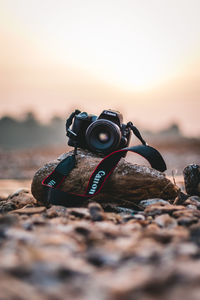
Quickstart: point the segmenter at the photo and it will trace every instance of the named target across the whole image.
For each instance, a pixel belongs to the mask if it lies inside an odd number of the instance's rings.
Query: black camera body
[[[104,110],[98,117],[94,115],[89,115],[85,112],[81,112],[77,111],[70,120],[71,124],[73,119],[72,129],[69,129],[69,121],[66,125],[67,135],[69,137],[68,144],[69,146],[78,147],[83,149],[87,149],[91,151],[99,154],[106,155],[116,150],[118,150],[128,146],[130,141],[131,131],[130,127],[123,123],[123,119],[122,114],[116,111],[110,110]]]

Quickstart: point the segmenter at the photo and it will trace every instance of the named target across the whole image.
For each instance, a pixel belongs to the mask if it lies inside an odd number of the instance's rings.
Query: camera
[[[67,135],[69,138],[68,145],[77,148],[87,149],[95,153],[106,155],[116,150],[118,150],[128,146],[130,141],[131,131],[131,127],[127,124],[123,124],[123,118],[122,114],[116,111],[112,110],[104,110],[98,117],[94,115],[89,114],[77,110],[67,119],[66,126]],[[72,129],[69,128],[72,123]]]

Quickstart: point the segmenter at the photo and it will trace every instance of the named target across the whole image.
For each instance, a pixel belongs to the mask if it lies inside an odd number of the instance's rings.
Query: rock
[[[200,197],[196,196],[190,196],[184,203],[184,205],[188,205],[187,206],[191,205],[196,206],[199,210],[200,208]]]
[[[184,209],[177,210],[172,213],[173,217],[177,218],[182,217],[188,217],[190,218],[195,217],[200,218],[200,212],[199,210],[195,210],[189,209],[184,208]]]
[[[186,206],[188,210],[189,209],[197,209],[197,206],[190,204]]]
[[[11,199],[17,196],[24,194],[28,194],[29,192],[29,190],[27,189],[21,189],[21,188],[17,190],[13,193],[9,195],[9,199]]]
[[[122,215],[126,214],[130,214],[130,215],[134,214],[138,212],[138,209],[137,211],[129,208],[119,207],[115,206],[112,211],[112,208],[110,211],[114,212],[119,213]],[[105,208],[103,209],[106,211],[107,211]]]
[[[162,199],[156,198],[154,199],[149,199],[140,201],[139,205],[143,207],[144,208],[145,208],[150,205],[155,204],[168,204],[168,202]]]
[[[133,218],[137,220],[145,220],[145,216],[141,214],[136,214],[132,216],[134,217]]]
[[[197,203],[200,203],[200,197],[198,196],[191,196],[187,199],[193,201]]]
[[[122,215],[122,218],[123,222],[127,222],[131,220],[139,220],[143,221],[145,220],[145,216],[144,215],[140,213],[135,213],[137,214],[132,214]]]
[[[14,210],[19,209],[25,206],[26,205],[31,205],[35,206],[37,203],[37,201],[36,200],[28,190],[21,189],[14,193],[8,196],[9,197],[5,200],[0,201],[0,212],[3,213]]]
[[[90,203],[89,206],[89,210],[91,218],[94,221],[101,221],[105,219],[104,211],[103,210],[101,206],[97,203]]]
[[[172,228],[177,226],[177,223],[175,219],[171,217],[167,214],[162,214],[164,215],[157,216],[154,221],[155,223],[161,227],[170,228]]]
[[[171,215],[172,214],[175,212],[184,210],[186,208],[183,206],[173,205],[169,204],[165,205],[153,204],[154,205],[149,205],[149,206],[145,208],[145,214],[149,216],[153,216],[165,214],[167,213]]]
[[[165,174],[149,167],[129,163],[122,158],[121,160],[111,176],[105,184],[102,190],[99,194],[92,198],[92,201],[96,201],[101,203],[101,205],[106,205],[110,204],[129,208],[133,208],[135,204],[142,200],[152,198],[173,199],[177,196],[178,189],[170,180],[166,178]],[[60,188],[64,191],[76,193],[84,193],[90,176],[99,162],[100,162],[102,158],[96,156],[88,151],[78,150],[76,167],[71,171],[67,179],[61,184]],[[46,200],[42,184],[43,179],[47,177],[55,168],[60,160],[72,154],[71,152],[65,154],[56,161],[51,162],[45,165],[36,172],[33,179],[31,188],[33,196],[40,202],[45,203]],[[87,206],[88,201],[84,201],[83,206]]]
[[[10,213],[26,214],[36,214],[44,212],[46,209],[46,207],[36,207],[26,208],[27,207],[11,211]]]
[[[46,211],[45,216],[49,218],[64,217],[65,217],[67,213],[67,209],[65,207],[61,206],[55,206],[53,205]]]
[[[185,168],[183,172],[185,185],[186,191],[189,195],[196,195],[200,196],[200,166],[196,164],[191,164],[186,167]]]
[[[193,216],[192,217],[188,217],[182,216],[183,217],[179,217],[177,220],[178,224],[184,226],[190,226],[190,225],[198,222],[198,218]]]
[[[71,208],[67,210],[68,213],[70,217],[73,217],[79,219],[89,219],[90,217],[90,216],[89,212],[87,208]]]

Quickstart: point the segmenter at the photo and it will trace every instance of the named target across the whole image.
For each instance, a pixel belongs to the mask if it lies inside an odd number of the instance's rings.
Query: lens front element
[[[105,143],[109,141],[110,137],[110,135],[106,132],[103,132],[99,133],[99,134],[98,138],[101,143]]]

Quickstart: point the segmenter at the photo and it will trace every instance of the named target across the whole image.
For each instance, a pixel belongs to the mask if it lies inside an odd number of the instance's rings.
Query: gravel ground
[[[39,206],[29,191],[22,190],[0,201],[0,300],[45,300],[66,299],[87,300],[152,299],[176,300],[183,299],[198,300],[200,292],[200,198],[194,196],[187,199],[180,205],[175,205],[161,199],[142,200],[139,211],[128,209],[118,208],[118,212],[105,212],[98,203],[90,203],[89,208],[67,208],[60,206],[53,206],[49,207]]]

